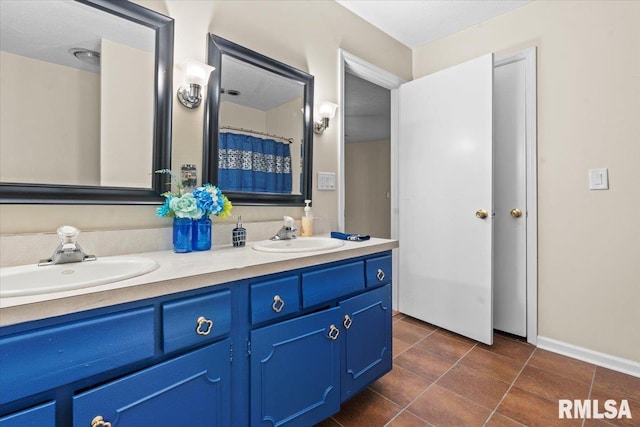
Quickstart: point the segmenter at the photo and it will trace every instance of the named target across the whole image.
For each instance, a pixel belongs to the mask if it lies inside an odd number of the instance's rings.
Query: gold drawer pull
[[[345,315],[344,317],[343,326],[346,328],[344,329],[348,329],[350,328],[352,324],[352,320],[349,315]]]
[[[111,427],[111,423],[106,421],[104,421],[102,416],[96,416],[91,422],[91,427]]]
[[[275,295],[273,301],[272,308],[276,313],[280,313],[283,309],[285,305],[284,301],[279,295]]]
[[[377,272],[376,276],[379,281],[383,281],[385,277],[385,273],[382,269],[378,269]]]
[[[209,334],[211,331],[213,327],[213,321],[206,318],[202,316],[197,319],[197,325],[196,330],[197,334],[205,336]]]
[[[332,340],[336,340],[338,337],[340,332],[338,328],[334,325],[331,325],[328,334],[328,338]]]

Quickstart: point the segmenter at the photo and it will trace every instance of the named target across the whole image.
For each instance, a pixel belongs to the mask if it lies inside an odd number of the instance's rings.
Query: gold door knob
[[[522,216],[522,212],[520,209],[516,208],[515,208],[510,211],[510,215],[514,218],[517,218]]]
[[[488,217],[488,212],[485,210],[481,209],[477,211],[476,210],[475,216],[480,219],[484,219]]]

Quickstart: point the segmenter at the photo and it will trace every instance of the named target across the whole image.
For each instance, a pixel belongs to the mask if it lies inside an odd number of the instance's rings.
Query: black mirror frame
[[[127,1],[91,0],[75,0],[75,1],[148,27],[156,31],[156,45],[153,155],[152,164],[154,170],[171,168],[172,96],[174,33],[174,19]],[[7,204],[118,204],[160,204],[164,201],[160,194],[168,189],[168,177],[164,174],[152,174],[152,188],[107,187],[74,185],[60,185],[20,183],[0,183],[0,203]]]
[[[218,169],[218,146],[220,99],[221,77],[221,62],[223,54],[227,55],[281,76],[300,82],[304,84],[304,124],[302,150],[304,161],[302,169],[301,195],[288,195],[255,193],[229,192],[223,190],[225,195],[236,205],[281,206],[305,206],[304,199],[311,199],[312,189],[313,143],[313,108],[314,76],[215,35],[208,34],[208,64],[215,67],[215,71],[211,73],[208,84],[204,123],[203,168],[202,181],[217,185]]]

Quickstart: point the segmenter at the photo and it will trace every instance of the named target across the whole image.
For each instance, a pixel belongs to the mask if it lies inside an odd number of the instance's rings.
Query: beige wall
[[[101,47],[100,88],[101,92],[100,101],[100,184],[104,186],[115,186],[149,188],[152,184],[153,159],[154,87],[153,81],[155,69],[154,54],[103,38]]]
[[[380,141],[352,142],[345,144],[345,231],[349,233],[367,234],[375,237],[390,238],[390,141],[385,139]]]
[[[413,72],[416,78],[489,52],[513,51],[537,45],[538,109],[539,320],[539,335],[640,362],[640,166],[640,1],[537,1],[505,15],[414,50]],[[609,167],[610,191],[588,191],[587,169]]]
[[[272,109],[266,112],[266,120],[268,133],[274,134],[294,139],[290,146],[292,177],[292,193],[297,194],[301,194],[300,180],[301,166],[301,151],[303,131],[303,114],[301,108],[303,102],[303,98],[297,98]]]
[[[174,63],[179,64],[188,58],[206,61],[206,34],[211,32],[307,72],[315,76],[315,98],[337,102],[339,97],[338,78],[338,49],[342,48],[407,80],[411,75],[411,53],[409,49],[332,1],[149,1],[135,0],[139,4],[175,18],[175,40]],[[0,233],[8,233],[55,230],[62,223],[71,223],[82,229],[102,229],[155,226],[168,224],[168,219],[156,218],[153,206],[66,206],[4,205],[0,208]],[[177,171],[182,163],[201,164],[203,108],[188,110],[177,102],[174,94],[173,115],[173,169]],[[338,118],[324,134],[314,140],[314,171],[338,172]],[[302,213],[302,208],[256,207],[236,207],[233,215],[242,215],[244,221],[279,219],[286,213],[299,219]],[[314,215],[330,219],[333,228],[337,227],[337,192],[327,191],[319,192],[313,189]],[[182,83],[183,76],[179,68],[174,68],[174,93]]]
[[[0,181],[16,182],[99,185],[99,131],[100,115],[99,111],[100,85],[98,74],[9,53],[2,51],[0,58]],[[82,109],[76,108],[84,98],[92,100]]]

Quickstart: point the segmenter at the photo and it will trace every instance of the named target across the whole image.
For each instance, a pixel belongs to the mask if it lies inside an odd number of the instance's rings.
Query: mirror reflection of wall
[[[267,71],[224,54],[222,60],[221,91],[219,120],[221,133],[228,132],[249,135],[264,139],[271,139],[288,144],[291,158],[291,189],[288,194],[302,195],[301,181],[302,165],[302,150],[304,119],[303,115],[304,103],[304,88],[303,84]],[[222,184],[222,190],[226,190]]]
[[[152,177],[155,76],[155,30],[98,10],[82,3],[57,1],[31,2],[3,0],[0,28],[0,108],[2,112],[0,126],[0,182],[57,184],[144,188],[152,187]]]

